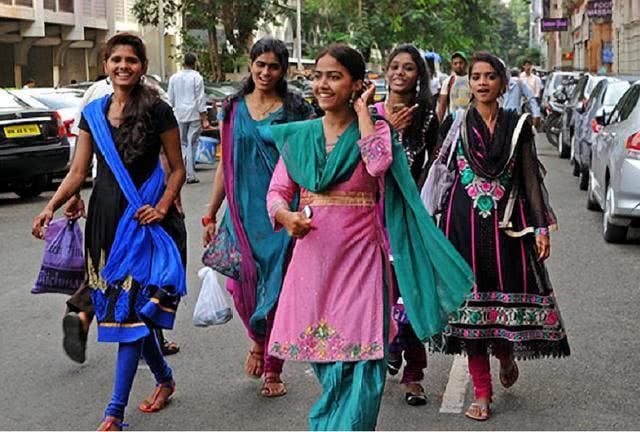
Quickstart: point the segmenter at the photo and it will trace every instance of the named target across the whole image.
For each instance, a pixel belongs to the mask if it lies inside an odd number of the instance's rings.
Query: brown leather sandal
[[[153,394],[151,400],[145,399],[139,406],[139,410],[146,413],[152,413],[157,412],[163,409],[167,406],[171,399],[174,395],[176,390],[176,385],[174,380],[170,382],[161,384],[157,384]],[[166,397],[162,399],[160,397],[163,389],[170,389],[170,393]]]
[[[261,378],[264,373],[264,351],[250,350],[245,361],[245,371],[250,378],[258,379]]]
[[[287,394],[287,389],[284,383],[281,379],[279,374],[271,374],[269,373],[265,376],[261,390],[261,396],[268,398],[272,398],[281,397]],[[280,390],[275,390],[269,385],[277,384],[279,389]]]

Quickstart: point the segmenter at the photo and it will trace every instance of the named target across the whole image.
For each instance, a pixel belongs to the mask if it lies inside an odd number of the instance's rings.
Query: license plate
[[[34,124],[23,124],[25,125],[8,126],[4,127],[4,133],[7,138],[19,138],[24,137],[35,136],[40,135],[40,130],[38,125]]]

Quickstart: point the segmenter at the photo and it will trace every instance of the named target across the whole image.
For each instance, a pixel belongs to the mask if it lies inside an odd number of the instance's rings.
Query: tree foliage
[[[225,70],[233,69],[239,61],[246,59],[246,53],[252,40],[252,36],[261,21],[273,21],[282,4],[280,0],[163,0],[165,23],[175,25],[177,16],[182,15],[183,21],[183,42],[182,51],[193,51],[198,53],[203,74],[216,81],[223,80]],[[159,20],[159,0],[136,0],[132,8],[133,13],[141,24],[158,26]],[[207,37],[206,41],[193,37],[187,32],[192,29],[205,30]],[[218,29],[223,31],[225,43],[218,39]]]
[[[303,25],[308,40],[315,43],[308,47],[307,54],[312,54],[318,47],[334,41],[346,41],[361,49],[366,56],[376,47],[385,56],[395,44],[409,41],[423,49],[436,51],[446,58],[454,51],[463,50],[470,53],[481,49],[493,52],[511,62],[528,46],[528,5],[526,0],[512,0],[509,6],[499,0],[307,0],[304,2]]]

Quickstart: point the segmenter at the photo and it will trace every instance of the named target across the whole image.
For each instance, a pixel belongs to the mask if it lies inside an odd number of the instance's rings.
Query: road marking
[[[440,413],[453,413],[457,414],[462,412],[469,380],[467,362],[466,358],[460,355],[455,355],[451,368],[447,385],[443,397],[442,403],[440,409]]]

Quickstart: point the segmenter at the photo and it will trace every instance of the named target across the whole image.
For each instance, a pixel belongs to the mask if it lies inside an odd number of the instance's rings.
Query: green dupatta
[[[395,275],[408,317],[417,336],[423,341],[441,332],[447,322],[448,314],[460,308],[473,284],[473,274],[467,263],[437,227],[423,205],[410,172],[404,151],[395,133],[392,133],[392,148],[393,162],[385,177],[385,221],[394,260]],[[290,123],[271,127],[271,134],[290,176],[297,184],[314,193],[323,192],[331,186],[348,180],[361,160],[360,150],[357,143],[360,138],[357,122],[353,122],[340,138],[332,151],[327,155],[321,118],[307,121]]]

